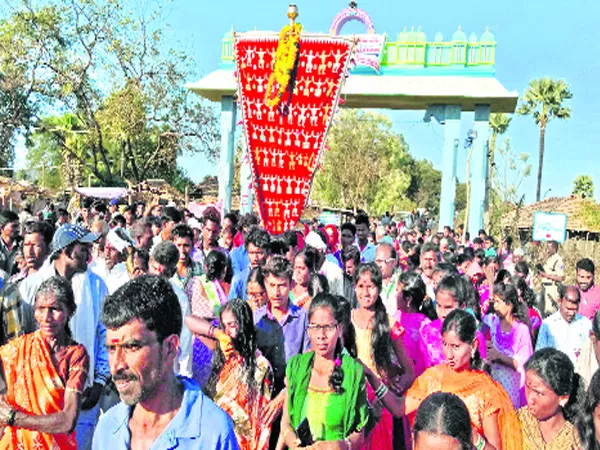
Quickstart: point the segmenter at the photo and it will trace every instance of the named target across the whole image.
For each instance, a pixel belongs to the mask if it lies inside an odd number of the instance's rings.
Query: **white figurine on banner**
[[[271,179],[271,183],[270,188],[272,193],[274,193],[276,192],[276,188],[275,181],[277,178],[277,176],[272,176]]]
[[[280,195],[282,194],[282,189],[281,185],[282,179],[281,177],[277,177],[277,189],[276,193]]]
[[[298,206],[300,202],[298,200],[294,200],[290,203],[293,205],[292,216],[294,217],[298,216]]]
[[[264,163],[263,162],[264,167],[268,167],[270,166],[269,151],[267,148],[265,148],[260,151],[265,154],[264,155],[263,159]]]
[[[260,121],[262,120],[262,110],[260,102],[257,99],[256,104],[256,113],[255,115],[257,120]]]
[[[301,145],[300,136],[302,133],[302,131],[301,130],[297,130],[293,132],[293,133],[295,137],[295,141],[294,143],[296,147],[300,147]]]
[[[260,141],[265,142],[266,142],[265,127],[258,127],[258,129],[260,132],[260,138],[259,136]]]
[[[275,109],[272,107],[269,108],[268,116],[268,120],[269,122],[273,122],[275,119]]]
[[[252,133],[252,139],[256,140],[257,139],[258,139],[257,129],[255,128],[253,128]]]
[[[248,47],[246,51],[247,62],[248,66],[252,67],[254,56],[255,51],[252,47]]]
[[[267,131],[269,135],[268,142],[271,143],[275,143],[275,139],[274,134],[276,130],[277,129],[273,127],[269,127],[268,126]]]
[[[306,118],[306,114],[309,108],[305,106],[300,106],[299,109],[300,109],[300,113],[298,117],[298,126],[303,127],[305,126]]]
[[[266,53],[266,51],[262,50],[258,50],[260,51],[257,51],[259,57],[258,66],[261,69],[265,68],[264,67],[264,57]]]
[[[252,84],[251,82],[256,79],[255,78],[254,76],[248,76],[246,79],[246,85],[245,87],[246,91],[252,91]]]
[[[314,52],[311,50],[306,56],[306,73],[311,73],[313,69],[314,65],[313,64],[313,60],[315,57]]]
[[[263,176],[262,183],[263,192],[268,193],[269,191],[269,176]]]
[[[285,202],[283,203],[284,209],[284,219],[289,219],[290,217],[290,207],[291,203],[289,202]],[[289,182],[288,185],[289,187]]]
[[[268,209],[268,214],[269,216],[273,216],[273,204],[275,203],[274,200],[265,200],[265,204],[267,205]]]
[[[282,133],[285,134],[286,140],[285,138],[284,145],[287,147],[291,146],[292,143],[290,137],[292,133],[292,131],[290,130],[286,130]]]
[[[325,51],[323,51],[320,55],[321,64],[319,65],[319,69],[318,71],[319,75],[325,75],[327,66],[326,67],[326,62],[328,55],[329,54]]]
[[[302,83],[302,87],[303,95],[306,96],[310,96],[310,81],[307,77]]]
[[[288,118],[288,124],[293,124],[294,112],[295,108],[294,105],[289,105],[288,110],[287,116]]]
[[[322,93],[322,88],[323,82],[321,81],[315,81],[313,80],[314,85],[315,83],[315,88],[314,93],[316,97],[320,97]]]
[[[303,150],[304,149],[308,149],[310,148],[310,144],[309,141],[310,137],[308,133],[309,132],[305,132],[304,137],[304,141],[302,145]]]
[[[278,162],[278,167],[281,169],[285,168],[284,167],[284,157],[285,153],[281,151],[278,151],[273,155],[274,159],[276,155]]]
[[[310,120],[311,126],[317,126],[319,116],[319,112],[320,108],[317,106],[310,108],[311,114]]]
[[[257,77],[257,92],[262,93],[264,92],[264,88],[263,84],[266,79],[266,77],[265,77],[259,76],[261,77]]]
[[[333,70],[334,72],[338,72],[340,70],[341,66],[341,60],[344,55],[343,55],[339,49],[338,49],[336,53],[334,54],[335,62],[333,65]]]
[[[252,100],[248,100],[246,103],[246,113],[247,119],[252,119],[252,107],[254,103]]]

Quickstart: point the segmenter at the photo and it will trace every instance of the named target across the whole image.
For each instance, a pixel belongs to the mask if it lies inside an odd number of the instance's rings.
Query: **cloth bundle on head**
[[[135,246],[133,240],[127,231],[120,227],[116,227],[111,229],[107,235],[107,243],[108,243],[119,252],[122,253],[126,248]]]
[[[326,251],[327,247],[326,243],[322,241],[324,240],[315,232],[311,230],[306,237],[305,241],[305,245],[308,246],[315,248],[317,250],[322,251]]]
[[[70,224],[65,224],[58,228],[54,235],[51,246],[53,256],[57,254],[66,247],[75,242],[86,243],[92,243],[98,239],[99,235],[95,233],[93,233],[78,225],[68,223]]]
[[[202,225],[198,219],[194,217],[192,217],[188,219],[187,223],[190,228],[195,229],[201,230],[202,229]]]

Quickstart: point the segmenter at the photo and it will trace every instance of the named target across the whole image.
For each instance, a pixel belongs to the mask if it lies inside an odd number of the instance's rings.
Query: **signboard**
[[[533,241],[556,241],[561,243],[566,240],[567,220],[567,214],[553,213],[535,212],[533,220]]]
[[[325,225],[334,225],[338,227],[339,227],[341,223],[340,216],[337,214],[331,211],[325,211],[320,214],[318,218],[319,222],[324,224]]]
[[[385,36],[376,34],[367,34],[365,35],[355,35],[359,40],[357,47],[355,59],[356,66],[368,67],[379,73],[381,64],[381,59],[383,51],[383,47],[385,42]]]

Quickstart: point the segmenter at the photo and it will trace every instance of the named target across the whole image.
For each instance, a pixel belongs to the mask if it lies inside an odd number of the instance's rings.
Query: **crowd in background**
[[[547,262],[533,267],[508,235],[497,241],[483,230],[471,238],[461,226],[434,232],[430,218],[414,213],[396,223],[388,214],[376,220],[361,212],[339,226],[309,220],[278,236],[269,235],[255,215],[222,214],[210,206],[197,218],[189,210],[155,200],[149,205],[83,200],[74,215],[50,204],[40,211],[0,211],[0,268],[2,275],[0,350],[6,396],[0,397],[0,425],[5,426],[0,448],[205,448],[277,449],[307,447],[318,449],[581,449],[600,450],[600,343],[600,289],[594,284],[595,264],[585,258],[576,263],[577,285],[564,285],[565,269],[557,242],[547,242]],[[540,280],[541,291],[533,290],[533,278]]]

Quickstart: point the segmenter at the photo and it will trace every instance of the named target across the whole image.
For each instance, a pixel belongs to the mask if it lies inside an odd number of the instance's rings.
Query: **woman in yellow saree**
[[[0,399],[0,425],[5,427],[0,442],[0,449],[77,449],[74,430],[80,406],[81,393],[88,373],[89,361],[85,348],[72,340],[67,322],[77,309],[69,281],[60,277],[52,277],[41,284],[36,294],[34,313],[39,329],[33,333],[17,338],[0,348],[0,357],[7,392]]]
[[[465,403],[469,412],[473,433],[473,444],[476,449],[495,450],[523,450],[523,440],[517,415],[509,396],[500,384],[495,381],[485,372],[479,368],[481,361],[478,354],[478,344],[476,336],[476,322],[472,315],[460,309],[451,312],[444,321],[442,328],[443,350],[447,361],[428,369],[418,377],[412,387],[400,398],[387,390],[380,396],[384,405],[396,417],[408,416],[413,418],[420,404],[430,395],[435,392],[447,392],[455,395]],[[368,380],[374,377],[368,371],[364,370]],[[374,390],[380,388],[375,382]]]

